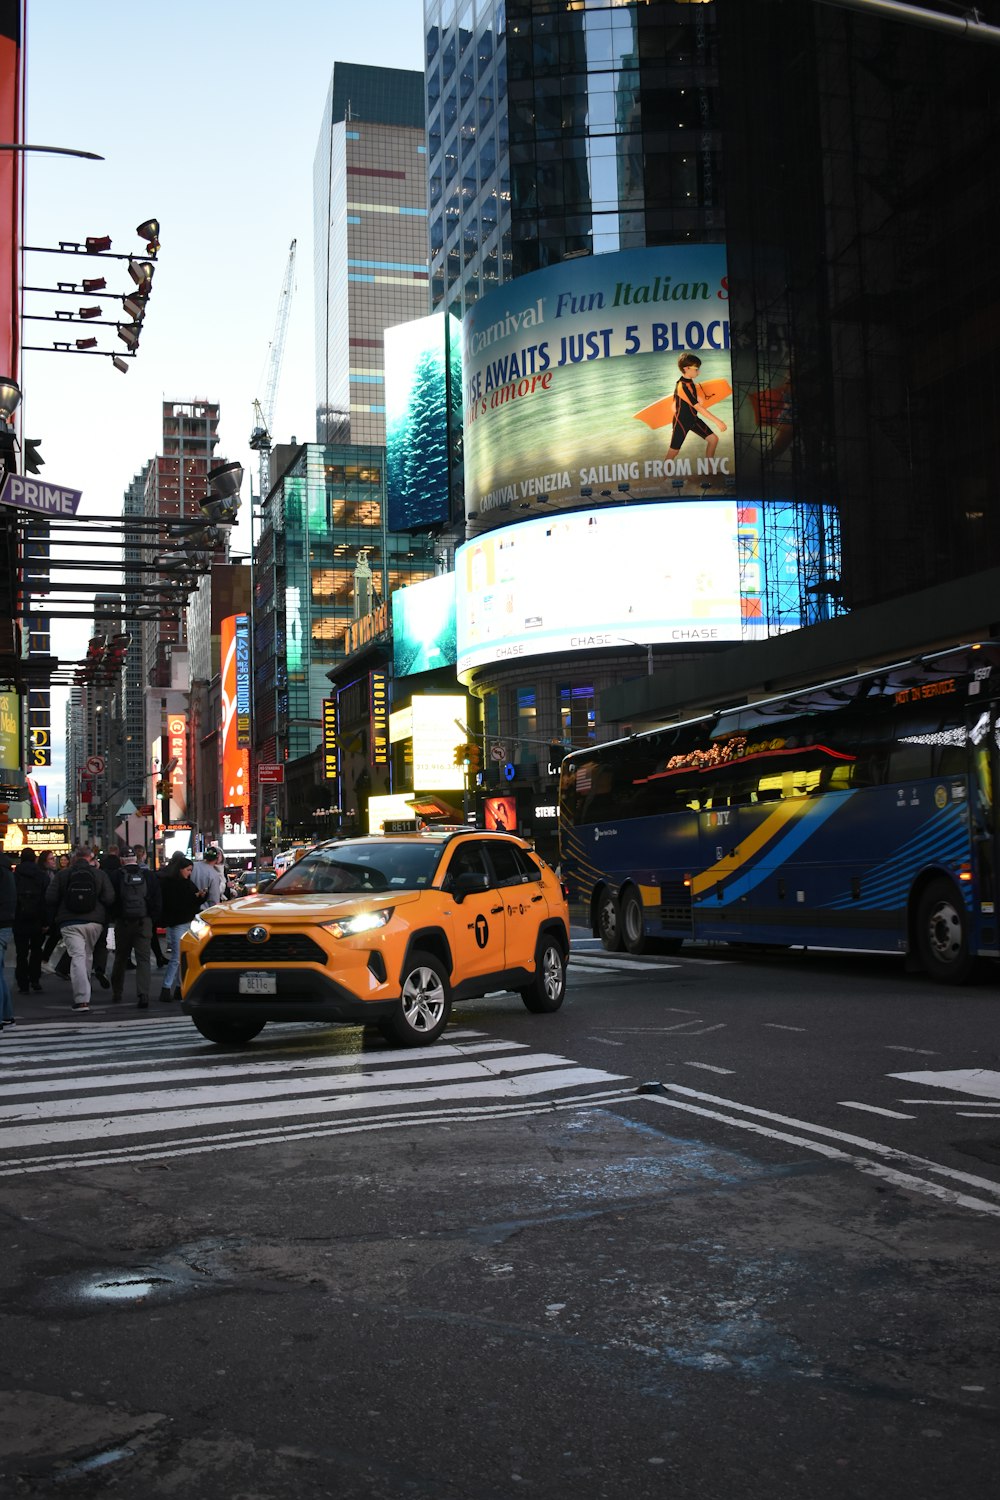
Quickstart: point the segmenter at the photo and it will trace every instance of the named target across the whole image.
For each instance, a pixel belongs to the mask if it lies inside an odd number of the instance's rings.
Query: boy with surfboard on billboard
[[[670,447],[666,456],[667,461],[675,460],[687,436],[692,433],[705,439],[705,455],[709,460],[714,456],[719,440],[718,434],[726,431],[726,424],[708,409],[731,394],[731,387],[727,381],[699,382],[697,378],[701,365],[700,357],[686,352],[678,360],[680,376],[675,385],[673,396],[665,398],[635,415],[654,429],[672,420]],[[717,428],[715,433],[708,425],[709,421]]]

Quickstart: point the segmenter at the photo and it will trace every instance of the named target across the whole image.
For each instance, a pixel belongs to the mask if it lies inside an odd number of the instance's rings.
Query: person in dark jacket
[[[0,852],[0,1028],[13,1024],[14,1020],[12,997],[6,977],[5,964],[7,948],[11,941],[16,910],[16,890],[8,856]]]
[[[111,977],[112,999],[116,1004],[121,1002],[125,975],[130,954],[134,951],[135,955],[138,1008],[149,1008],[151,939],[160,914],[161,896],[159,881],[145,863],[137,859],[141,847],[124,851],[120,870],[114,875],[115,909],[114,914],[115,958]]]
[[[91,997],[91,974],[94,950],[114,903],[114,890],[106,873],[97,867],[92,850],[80,845],[75,851],[68,867],[59,871],[49,883],[46,892],[46,905],[50,923],[58,922],[62,932],[62,939],[70,956],[70,976],[73,992],[73,1010],[89,1012]]]
[[[41,980],[42,950],[48,925],[45,892],[51,877],[31,847],[25,847],[21,851],[18,863],[13,873],[17,900],[13,932],[16,955],[15,976],[18,993],[41,992]]]
[[[182,852],[175,852],[159,876],[162,898],[161,920],[166,930],[168,945],[168,961],[160,996],[160,1001],[169,1002],[174,999],[179,975],[181,938],[189,929],[192,921],[203,901],[205,895],[192,884],[191,876],[194,862]]]

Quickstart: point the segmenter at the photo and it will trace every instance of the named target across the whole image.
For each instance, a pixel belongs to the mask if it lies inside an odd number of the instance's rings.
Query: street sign
[[[117,815],[126,818],[137,813],[137,807],[131,799],[126,799],[125,803],[117,810]]]
[[[105,760],[103,756],[97,755],[91,755],[86,760],[84,764],[84,770],[88,776],[94,776],[102,774],[105,769]]]
[[[82,496],[82,492],[50,482],[15,474],[7,474],[0,486],[0,503],[46,515],[75,516]]]
[[[258,784],[282,784],[284,780],[284,765],[279,763],[263,763],[258,765]]]
[[[504,762],[507,758],[507,746],[502,742],[496,741],[491,743],[490,750],[490,755],[491,759],[497,762]]]

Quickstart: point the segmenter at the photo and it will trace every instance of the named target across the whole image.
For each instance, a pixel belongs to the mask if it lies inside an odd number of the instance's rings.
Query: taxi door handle
[[[531,898],[533,904],[544,900],[544,897],[540,894],[539,894]]]
[[[503,905],[491,908],[491,914],[498,914],[502,913],[504,909]]]

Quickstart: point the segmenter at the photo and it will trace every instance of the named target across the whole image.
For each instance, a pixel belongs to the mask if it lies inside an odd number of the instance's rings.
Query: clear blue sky
[[[249,512],[250,478],[257,461],[247,448],[254,398],[263,395],[264,372],[291,239],[298,239],[297,275],[274,425],[276,440],[311,440],[314,435],[314,358],[312,328],[312,163],[332,65],[335,59],[422,70],[422,0],[379,0],[359,7],[344,0],[226,0],[176,0],[167,6],[144,6],[117,0],[27,0],[27,140],[35,144],[69,146],[101,153],[103,163],[38,155],[27,157],[27,244],[44,246],[108,233],[117,252],[141,249],[133,228],[151,215],[160,220],[162,247],[138,356],[123,376],[105,358],[26,352],[22,366],[23,436],[41,439],[45,478],[83,490],[82,515],[120,513],[123,490],[160,445],[161,401],[206,398],[221,402],[220,456],[245,463],[244,512]],[[25,282],[39,287],[101,273],[104,268],[63,256],[27,255]],[[83,655],[88,629],[78,620],[52,632],[56,651],[63,656]],[[26,344],[86,333],[27,322]],[[106,273],[109,290],[132,288],[125,264],[112,262]],[[47,775],[51,813],[63,792],[61,759]],[[34,295],[28,310],[49,313],[76,300]],[[61,748],[63,696],[53,703],[54,740]],[[107,574],[93,588],[113,586],[118,574]]]

